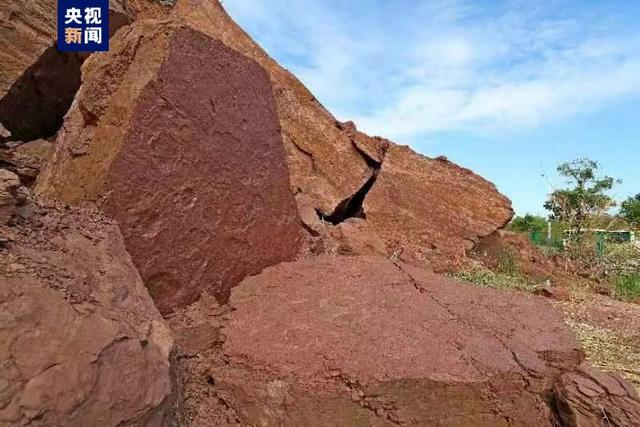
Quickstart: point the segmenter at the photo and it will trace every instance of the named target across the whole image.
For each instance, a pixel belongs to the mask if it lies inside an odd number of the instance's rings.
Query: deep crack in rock
[[[64,116],[70,107],[81,82],[81,66],[84,59],[79,53],[60,52],[53,46],[44,51],[35,63],[31,65],[0,100],[0,121],[12,134],[11,139],[27,141],[42,138],[48,138],[54,136],[62,125]]]

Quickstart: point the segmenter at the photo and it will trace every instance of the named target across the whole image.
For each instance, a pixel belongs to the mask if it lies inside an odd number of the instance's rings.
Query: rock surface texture
[[[640,398],[630,385],[617,375],[606,375],[584,363],[584,354],[559,313],[543,298],[465,285],[436,273],[463,268],[474,254],[486,264],[499,263],[502,251],[513,250],[532,276],[551,268],[526,242],[501,232],[513,215],[510,201],[485,179],[443,158],[427,158],[388,140],[359,132],[353,122],[338,122],[296,78],[267,55],[226,13],[218,0],[179,0],[175,3],[144,0],[111,1],[111,51],[89,55],[62,54],[53,48],[55,1],[5,0],[0,6],[0,388],[0,426],[375,426],[400,425],[501,426],[623,426],[640,424]]]
[[[552,399],[564,402],[568,394],[553,394],[556,383],[577,370],[584,356],[559,314],[540,298],[510,294],[467,286],[426,271],[378,257],[324,257],[302,262],[281,264],[245,281],[231,293],[230,310],[215,319],[211,308],[199,316],[187,312],[178,330],[185,340],[182,350],[187,366],[200,375],[191,375],[186,389],[194,393],[194,383],[201,383],[200,398],[186,403],[189,420],[207,423],[207,414],[213,407],[217,425],[362,425],[553,425],[560,420]],[[610,409],[620,408],[617,401]]]
[[[169,356],[172,346],[172,337],[127,254],[116,224],[93,212],[40,206],[40,215],[11,228],[12,240],[0,248],[0,425],[61,426],[107,426],[140,425],[159,426],[170,419],[173,392]]]
[[[358,205],[351,216],[366,216],[374,225],[374,229],[386,242],[391,252],[401,251],[406,261],[422,263],[431,262],[441,269],[451,269],[460,263],[479,238],[490,234],[506,224],[513,215],[510,202],[491,184],[469,171],[447,161],[428,159],[382,138],[370,137],[358,131],[352,122],[339,123],[298,80],[274,61],[240,28],[232,21],[216,0],[182,0],[176,4],[171,16],[213,37],[218,38],[227,45],[256,60],[269,72],[274,88],[293,190],[308,197],[313,207],[322,215],[329,218],[347,204]],[[346,220],[350,215],[339,215],[334,222]],[[400,199],[400,205],[405,211],[393,205]]]
[[[27,141],[33,139],[53,136],[62,123],[62,119],[69,107],[80,84],[80,67],[86,55],[59,51],[55,47],[57,37],[56,28],[56,2],[49,0],[5,0],[0,5],[0,122],[11,132],[14,139]],[[131,17],[123,4],[127,0],[111,0],[109,13],[111,34],[130,22]]]
[[[628,382],[618,375],[606,375],[596,369],[586,366],[581,366],[578,370],[564,375],[556,385],[555,391],[558,413],[562,425],[586,427],[613,426],[635,426],[640,425],[640,398],[637,392]]]
[[[97,56],[87,61],[83,86],[60,134],[52,161],[41,177],[38,187],[41,193],[70,202],[94,201],[119,223],[129,251],[162,313],[192,302],[206,289],[224,299],[231,287],[246,276],[260,272],[264,267],[295,258],[301,242],[300,222],[290,188],[284,151],[270,83],[267,74],[258,64],[203,34],[181,26],[141,20],[118,34],[108,55]]]
[[[14,215],[16,214],[18,201],[17,200],[17,192],[20,185],[20,180],[18,176],[9,170],[4,169],[0,169],[0,226],[8,224]]]
[[[394,146],[387,149],[384,160],[376,180],[364,202],[364,210],[367,221],[386,242],[391,251],[401,253],[401,259],[412,263],[429,264],[440,270],[451,270],[463,263],[467,253],[481,237],[487,236],[508,223],[513,215],[510,201],[496,190],[495,186],[481,177],[444,159],[432,159],[419,155],[406,147]]]
[[[228,46],[255,60],[268,72],[272,82],[283,136],[283,141],[287,156],[292,189],[297,192],[301,192],[310,196],[314,202],[314,207],[325,213],[331,212],[340,202],[354,193],[372,176],[373,172],[350,138],[337,124],[336,120],[318,101],[298,79],[267,55],[227,14],[218,0],[182,0],[177,2],[171,13],[171,17],[223,42]]]
[[[21,180],[26,184],[33,184],[35,181],[40,171],[44,166],[50,157],[53,147],[51,142],[41,139],[11,147],[0,147],[0,163],[6,167],[11,169],[20,176]]]

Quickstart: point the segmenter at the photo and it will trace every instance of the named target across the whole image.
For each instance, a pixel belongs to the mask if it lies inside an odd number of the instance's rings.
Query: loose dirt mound
[[[477,245],[473,248],[473,256],[477,258],[487,266],[492,269],[497,269],[503,267],[503,262],[516,262],[515,266],[521,272],[526,275],[540,279],[547,279],[559,270],[550,259],[530,242],[526,236],[521,234],[501,231],[499,231],[481,239]]]

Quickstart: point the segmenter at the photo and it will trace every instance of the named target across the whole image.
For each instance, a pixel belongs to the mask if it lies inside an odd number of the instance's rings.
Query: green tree
[[[640,227],[640,194],[630,197],[624,201],[621,205],[620,214],[627,222],[631,224],[635,227]]]
[[[580,234],[586,222],[591,216],[606,213],[611,207],[615,206],[615,202],[607,193],[614,185],[617,181],[608,176],[598,177],[599,163],[586,158],[582,158],[568,163],[564,163],[558,166],[557,170],[559,174],[567,179],[568,188],[556,190],[550,195],[544,207],[551,212],[551,218],[557,220],[566,222],[569,226]]]
[[[547,227],[547,221],[544,217],[528,214],[522,216],[516,216],[512,221],[510,227],[513,231],[525,233],[536,232],[542,232],[546,231]]]

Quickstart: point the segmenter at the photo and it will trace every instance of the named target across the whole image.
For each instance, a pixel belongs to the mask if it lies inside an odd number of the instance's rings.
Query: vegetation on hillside
[[[621,203],[620,216],[623,218],[636,229],[640,228],[640,193],[632,197],[630,197]]]
[[[640,302],[640,247],[637,243],[626,241],[631,236],[627,233],[609,233],[605,231],[632,231],[640,226],[640,193],[621,202],[619,213],[613,215],[612,208],[618,204],[608,193],[620,181],[601,173],[601,167],[597,162],[584,158],[559,165],[557,169],[559,175],[567,179],[567,185],[552,192],[544,205],[549,212],[549,218],[529,214],[515,217],[509,226],[509,230],[528,235],[531,240],[548,254],[558,254],[577,268],[580,273],[599,283],[600,289],[607,289],[612,296],[620,300]],[[466,272],[461,278],[481,284],[488,279],[486,273]],[[519,281],[517,272],[510,272],[509,277],[517,279],[509,281],[514,289],[523,287],[512,283]],[[504,277],[495,277],[494,280],[504,283]],[[504,272],[494,272],[494,274],[504,274]]]
[[[607,193],[614,185],[617,181],[608,176],[599,177],[598,173],[600,166],[597,162],[584,158],[559,165],[557,169],[559,175],[567,179],[569,187],[553,191],[544,206],[550,213],[550,218],[567,223],[571,229],[576,231],[579,237],[586,223],[591,217],[604,214],[616,204],[614,200]]]

